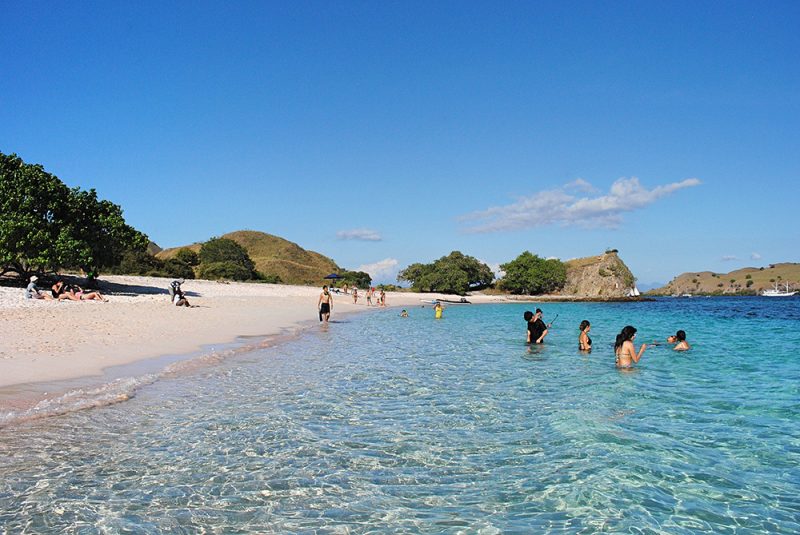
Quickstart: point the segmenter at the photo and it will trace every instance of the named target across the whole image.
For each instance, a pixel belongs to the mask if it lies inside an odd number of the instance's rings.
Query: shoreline
[[[115,370],[131,371],[139,369],[141,377],[159,377],[196,360],[214,360],[219,346],[225,352],[256,349],[259,344],[277,345],[307,332],[318,323],[316,303],[322,287],[188,280],[182,286],[194,308],[175,307],[169,302],[167,289],[172,279],[140,276],[106,276],[100,282],[100,288],[110,302],[87,302],[26,300],[20,288],[0,287],[0,413],[32,410],[41,403],[68,395],[70,391],[84,391],[121,380],[123,376],[134,381],[121,387],[107,403],[125,401],[139,385],[128,373],[117,374]],[[363,292],[357,305],[352,303],[352,294],[335,293],[332,321],[353,314],[423,306],[422,300],[442,299],[459,300],[460,296],[436,293],[387,292],[387,307],[367,306]],[[530,296],[488,295],[478,293],[467,297],[472,304],[499,303],[573,302],[612,301],[563,296]],[[244,340],[255,337],[257,345],[247,344]]]
[[[59,400],[94,392],[102,401],[80,400],[76,409],[124,401],[143,384],[175,371],[176,366],[192,367],[192,362],[226,357],[217,353],[217,347],[224,353],[255,349],[260,344],[278,345],[318,325],[317,302],[322,287],[187,280],[183,286],[194,308],[176,307],[169,302],[167,288],[172,279],[134,276],[107,276],[100,283],[100,288],[110,302],[45,301],[24,299],[21,288],[0,287],[0,417],[0,427],[8,415],[27,413],[27,419],[65,412],[57,407]],[[377,306],[368,307],[362,294],[357,305],[352,303],[352,294],[334,293],[332,323],[351,314],[385,310]],[[419,293],[387,292],[387,310],[421,305]],[[473,302],[504,302],[502,298],[485,296]],[[138,378],[114,370],[140,370]],[[444,294],[424,294],[429,298],[454,298]],[[38,406],[46,406],[49,414],[36,412]],[[250,337],[257,340],[256,345],[245,343]]]

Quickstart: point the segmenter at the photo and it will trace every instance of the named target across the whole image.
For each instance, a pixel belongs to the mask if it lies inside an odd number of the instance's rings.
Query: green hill
[[[785,284],[789,283],[790,289],[795,290],[800,284],[800,263],[781,263],[759,268],[751,267],[744,268],[722,274],[708,271],[684,273],[676,277],[664,287],[653,289],[647,293],[654,295],[696,294],[714,295],[718,294],[733,295],[740,294],[744,295],[760,293],[764,290],[773,288],[776,283],[780,284],[781,289],[785,289]]]
[[[318,285],[323,283],[323,277],[340,269],[332,259],[318,253],[306,250],[294,243],[279,237],[262,232],[254,231],[236,231],[220,237],[230,239],[244,247],[255,264],[258,271],[267,275],[278,275],[284,283]],[[160,259],[165,260],[174,256],[177,251],[185,247],[196,252],[200,250],[202,243],[195,244],[163,250],[156,255]]]

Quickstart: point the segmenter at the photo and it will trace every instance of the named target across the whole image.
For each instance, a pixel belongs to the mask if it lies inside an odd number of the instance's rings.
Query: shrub
[[[195,275],[193,269],[186,263],[176,258],[172,258],[165,261],[163,270],[166,276],[177,278],[194,279]]]
[[[283,282],[280,276],[275,274],[265,274],[260,272],[256,272],[257,280],[261,282],[273,284],[280,284]]]
[[[210,263],[202,263],[198,268],[198,274],[200,278],[211,280],[228,279],[240,281],[250,280],[253,276],[253,272],[243,266],[233,262],[212,262]]]
[[[746,275],[745,279],[752,279],[752,275],[748,274],[749,275]]]
[[[136,250],[129,250],[124,253],[122,259],[118,265],[112,268],[112,273],[126,275],[136,275],[159,276],[164,267],[164,263],[154,256],[144,251]],[[153,273],[157,275],[150,275]]]
[[[611,274],[607,272],[604,268],[600,268],[598,272],[598,274],[602,277],[607,277],[611,275]]]
[[[747,280],[746,285],[747,288],[749,288],[753,285],[753,281],[751,280]]]
[[[232,240],[224,238],[213,238],[202,245],[199,255],[200,262],[203,264],[222,263],[230,263],[238,265],[253,273],[255,267],[246,250],[239,244]]]
[[[190,249],[186,248],[182,248],[177,251],[174,257],[175,259],[180,261],[189,266],[197,266],[199,263],[199,257],[197,253]]]

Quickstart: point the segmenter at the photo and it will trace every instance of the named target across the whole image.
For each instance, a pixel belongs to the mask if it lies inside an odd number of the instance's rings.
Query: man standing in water
[[[332,308],[332,295],[329,293],[327,285],[322,287],[323,291],[319,298],[318,302],[319,316],[320,321],[323,321],[328,322]]]
[[[542,319],[543,312],[541,309],[537,308],[535,313],[528,322],[528,343],[542,344],[544,339],[548,333],[548,329]]]

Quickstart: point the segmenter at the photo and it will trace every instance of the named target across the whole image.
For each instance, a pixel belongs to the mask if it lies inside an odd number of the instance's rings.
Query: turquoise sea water
[[[522,312],[536,305],[453,306],[436,322],[431,309],[411,308],[411,318],[400,318],[397,310],[382,310],[314,328],[290,343],[245,353],[216,364],[147,384],[128,402],[0,428],[0,524],[2,532],[173,533],[596,533],[798,533],[800,524],[800,299],[696,298],[629,304],[562,303],[541,305],[549,322],[558,314],[545,347],[528,352]],[[614,369],[613,337],[626,323],[638,327],[637,345],[685,329],[694,349],[681,355],[662,346],[647,351],[634,372]],[[590,319],[595,350],[588,356],[577,352],[578,323]]]

